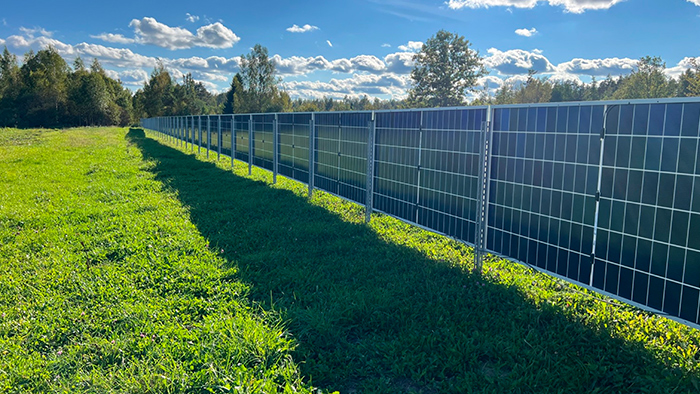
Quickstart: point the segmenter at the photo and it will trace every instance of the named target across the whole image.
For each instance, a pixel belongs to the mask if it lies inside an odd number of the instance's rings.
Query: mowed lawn
[[[268,171],[257,170],[248,178],[246,164],[204,158],[143,130],[106,128],[57,131],[0,131],[0,392],[311,392],[313,387],[349,393],[700,393],[700,332],[610,300],[511,263],[491,258],[482,276],[472,274],[472,251],[463,245],[377,214],[365,225],[363,208],[317,191],[309,201],[305,185],[279,177],[275,186]]]

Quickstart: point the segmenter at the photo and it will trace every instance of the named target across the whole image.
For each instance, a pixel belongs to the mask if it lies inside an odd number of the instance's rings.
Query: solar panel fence
[[[486,253],[495,254],[700,329],[700,98],[541,104],[379,111],[215,115],[144,119],[141,124],[187,146],[207,149],[267,170],[309,184],[309,196],[316,188],[367,207],[367,221],[374,210],[475,246],[477,269]]]

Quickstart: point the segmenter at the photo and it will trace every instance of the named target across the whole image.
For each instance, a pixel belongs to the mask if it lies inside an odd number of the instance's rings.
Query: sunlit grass
[[[172,190],[165,189],[150,170],[159,164],[154,160],[144,160],[141,151],[125,139],[126,129],[75,129],[64,131],[39,131],[0,129],[0,348],[0,392],[21,393],[115,392],[122,393],[206,392],[310,392],[310,386],[302,384],[289,352],[295,347],[277,317],[248,302],[248,287],[239,281],[234,265],[228,265],[220,250],[213,249],[189,219],[189,213]]]

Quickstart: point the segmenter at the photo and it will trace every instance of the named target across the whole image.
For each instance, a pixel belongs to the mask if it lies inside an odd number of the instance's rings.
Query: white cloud
[[[557,72],[561,74],[567,74],[593,76],[605,76],[609,75],[616,76],[629,74],[636,67],[638,60],[634,59],[626,58],[587,59],[575,58],[570,61],[559,64],[556,68]]]
[[[518,49],[502,51],[492,48],[487,51],[490,55],[483,60],[486,67],[497,71],[503,75],[508,75],[527,74],[530,69],[542,73],[554,71],[555,68],[549,61],[539,50],[527,51]]]
[[[687,1],[692,3],[696,5],[696,6],[700,6],[700,0],[687,0]]]
[[[677,78],[684,72],[688,69],[694,67],[691,62],[694,58],[697,64],[700,64],[700,57],[692,58],[694,57],[686,57],[680,61],[676,66],[667,68],[666,73],[669,77]]]
[[[398,46],[398,49],[405,52],[413,52],[421,50],[423,45],[423,42],[419,41],[409,41],[408,44]]]
[[[294,33],[303,33],[320,29],[316,26],[314,26],[307,24],[306,24],[301,27],[295,24],[293,26],[286,29],[288,31]]]
[[[41,36],[48,37],[52,37],[53,33],[39,27],[31,28],[20,27],[19,30],[27,36],[31,38],[34,38],[37,34]]]
[[[566,12],[577,13],[582,13],[588,10],[599,10],[612,8],[612,6],[626,0],[449,0],[446,3],[450,9],[474,8],[505,7],[526,8],[530,9],[535,7],[538,3],[547,3],[551,6],[562,6]],[[700,0],[691,0],[695,2]]]
[[[2,18],[2,22],[3,26],[7,26],[7,22],[5,18]]]
[[[0,39],[0,46],[4,46],[5,45],[5,41],[4,39]]]
[[[387,68],[384,62],[378,58],[372,55],[361,55],[350,59],[351,64],[355,70],[372,72],[374,73],[382,71]]]
[[[134,85],[143,86],[148,79],[149,75],[145,70],[141,69],[128,69],[119,72],[119,79],[126,85]]]
[[[130,38],[124,37],[122,34],[103,33],[99,35],[91,35],[90,37],[113,43],[128,44],[134,43],[137,40]]]
[[[135,19],[130,22],[129,26],[134,28],[139,43],[155,45],[173,50],[178,49],[188,49],[196,46],[214,48],[230,48],[241,39],[219,22],[203,26],[197,29],[196,35],[186,29],[178,27],[171,27],[157,21],[153,18],[145,17],[140,20]]]
[[[241,39],[229,29],[219,22],[216,23],[204,26],[197,29],[197,38],[195,45],[204,47],[215,48],[230,48]]]
[[[387,71],[399,74],[406,74],[410,73],[414,65],[413,58],[414,54],[409,52],[398,52],[385,56],[384,61],[387,64]]]
[[[199,16],[193,15],[189,13],[186,13],[187,18],[186,16],[185,20],[192,23],[193,23],[197,22],[200,18]]]
[[[408,77],[389,73],[381,75],[355,74],[351,78],[337,79],[332,79],[328,82],[314,81],[297,81],[283,82],[282,86],[292,97],[313,98],[331,97],[336,98],[350,97],[353,98],[360,98],[366,95],[371,96],[376,96],[380,95],[387,96],[394,98],[403,98],[409,83]]]
[[[333,47],[333,44],[329,41],[331,40],[326,40],[326,43],[330,46],[328,47]]]
[[[515,30],[515,33],[518,35],[526,37],[530,37],[538,33],[538,31],[534,28],[528,29],[522,28],[524,29],[519,29]]]
[[[383,48],[390,48],[391,46],[390,44],[386,43],[385,43],[380,46]]]

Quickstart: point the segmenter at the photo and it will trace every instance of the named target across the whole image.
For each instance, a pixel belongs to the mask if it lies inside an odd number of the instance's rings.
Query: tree
[[[487,73],[482,63],[482,59],[477,51],[470,49],[471,44],[463,37],[446,31],[440,30],[425,43],[419,52],[415,54],[413,58],[415,65],[411,73],[413,86],[409,92],[409,101],[416,106],[440,107],[465,105],[466,101],[466,94],[474,90],[478,79]]]
[[[19,69],[22,80],[20,93],[17,102],[19,125],[23,127],[34,127],[38,126],[49,127],[58,127],[65,122],[64,117],[67,113],[67,91],[70,68],[54,47],[49,46],[47,49],[41,50],[36,53],[30,52],[25,55],[25,64]]]
[[[20,69],[17,61],[17,57],[9,52],[5,46],[0,62],[0,126],[14,126],[18,124],[17,101],[20,89]]]
[[[241,57],[241,69],[240,74],[243,87],[241,94],[240,112],[247,112],[251,113],[262,112],[274,112],[287,111],[291,110],[291,101],[286,93],[280,93],[277,84],[281,81],[276,75],[275,63],[269,58],[268,49],[257,43],[250,53]]]
[[[655,57],[645,56],[638,61],[636,69],[629,76],[625,77],[617,90],[613,95],[614,98],[619,99],[658,98],[665,97],[669,97],[672,93],[669,85],[669,81],[665,74],[666,65],[660,57]]]
[[[146,82],[143,89],[143,96],[140,97],[144,112],[148,117],[167,116],[172,114],[174,84],[170,75],[161,62],[159,62],[151,74],[149,81]]]
[[[528,77],[524,85],[522,85],[515,95],[515,103],[536,103],[549,102],[552,96],[552,92],[553,88],[551,83],[545,78],[541,79],[539,78],[535,78],[536,70],[528,70]]]
[[[690,59],[690,64],[691,68],[687,69],[679,78],[676,96],[685,97],[689,97],[700,96],[700,63],[695,59]]]
[[[240,112],[239,109],[241,103],[243,91],[243,82],[240,73],[236,73],[231,82],[230,89],[226,93],[226,100],[224,104],[223,111],[224,114],[231,114]]]

